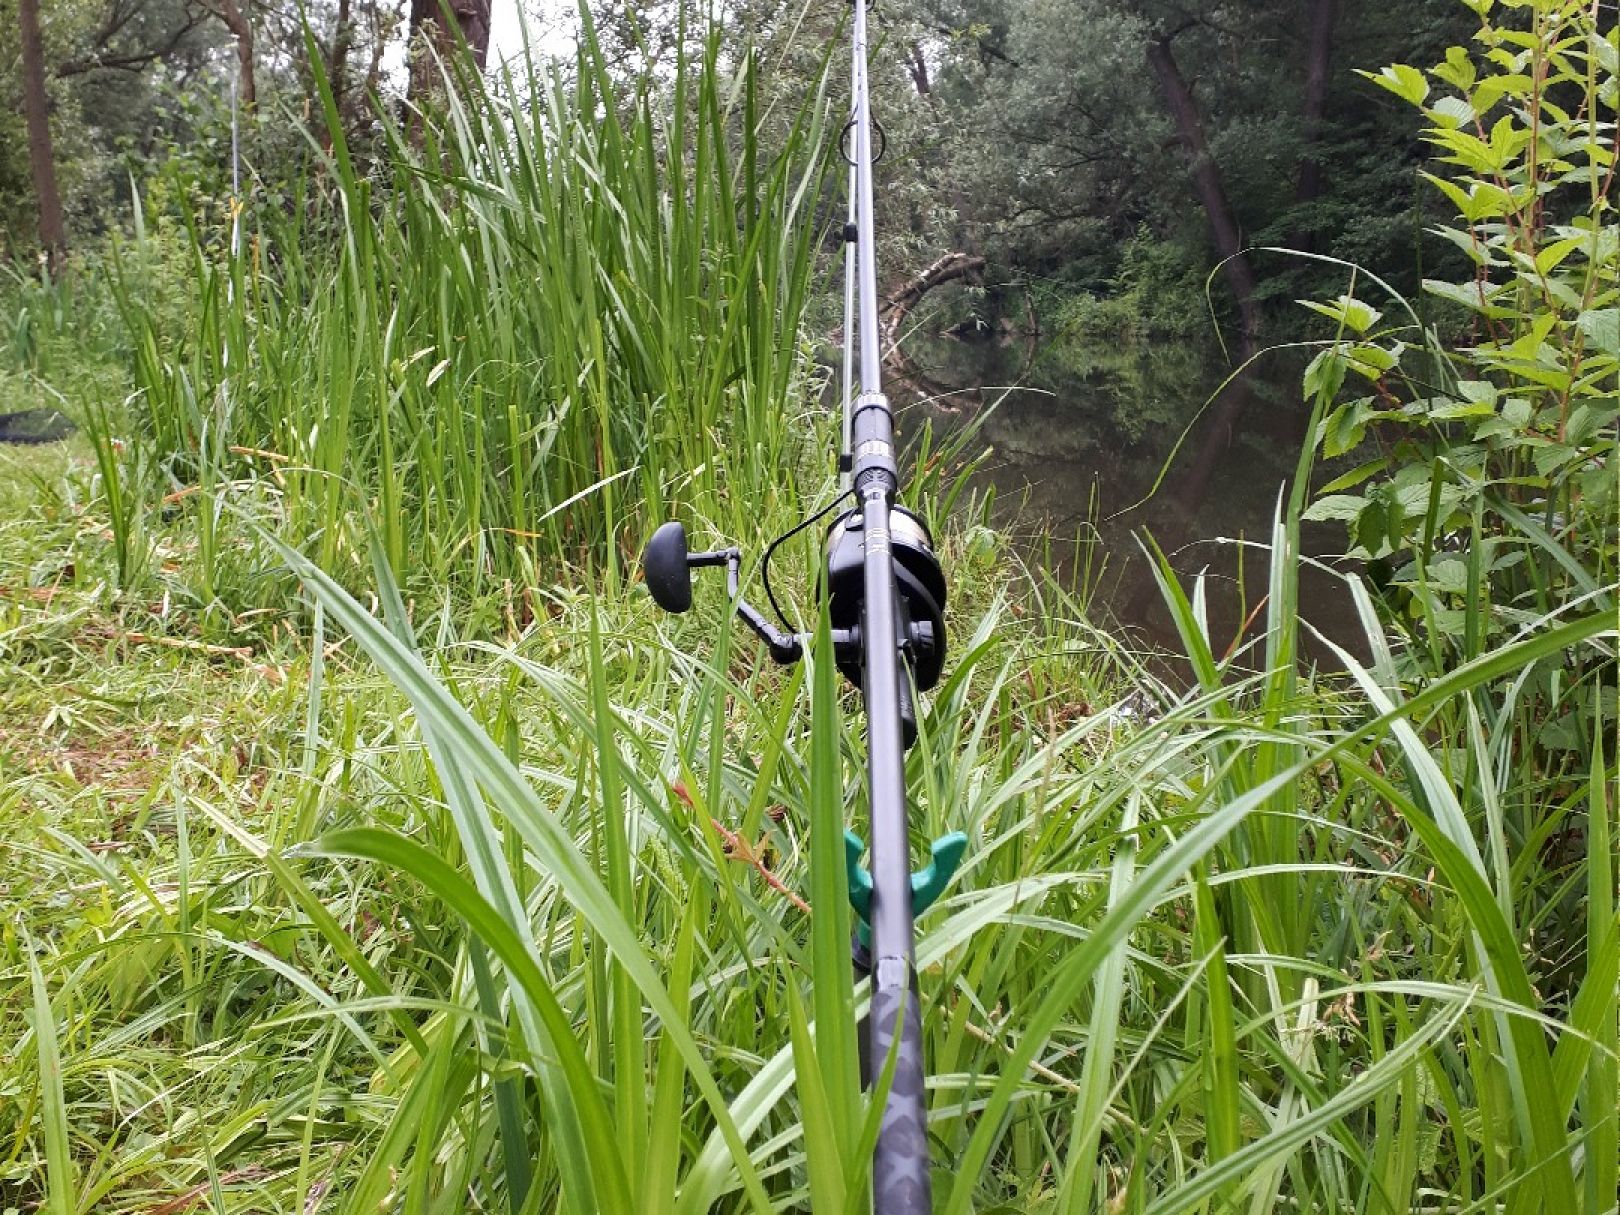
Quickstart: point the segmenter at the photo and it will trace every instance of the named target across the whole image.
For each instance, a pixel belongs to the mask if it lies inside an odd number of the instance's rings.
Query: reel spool
[[[890,542],[900,618],[898,633],[918,691],[927,691],[937,684],[942,673],[946,651],[943,613],[947,596],[945,579],[925,524],[915,514],[897,505],[890,508]],[[826,590],[831,627],[849,637],[858,637],[865,595],[864,580],[864,516],[857,507],[837,518],[828,530]],[[837,664],[841,673],[858,689],[862,686],[861,644],[836,646]]]

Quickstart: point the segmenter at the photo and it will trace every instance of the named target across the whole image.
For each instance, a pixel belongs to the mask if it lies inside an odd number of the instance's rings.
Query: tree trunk
[[[919,96],[927,98],[932,92],[932,84],[926,58],[920,43],[914,40],[908,44],[906,56],[906,67]]]
[[[255,49],[253,30],[236,0],[218,0],[220,6],[214,10],[235,38],[239,80],[239,99],[244,109],[252,109],[256,104]]]
[[[411,0],[409,13],[407,62],[408,66],[406,93],[401,109],[411,146],[420,149],[425,139],[423,115],[429,99],[437,92],[435,85],[437,75],[434,59],[434,51],[442,52],[442,44],[438,0]]]
[[[1318,147],[1323,127],[1332,60],[1332,46],[1339,5],[1338,0],[1311,0],[1306,59],[1306,76],[1302,112],[1306,141],[1299,168],[1295,194],[1296,204],[1303,205],[1315,201],[1321,194],[1323,169]],[[1296,245],[1309,251],[1314,246],[1314,234],[1304,230],[1296,236]]]
[[[413,51],[413,68],[408,87],[413,95],[431,89],[431,60],[423,53],[428,46],[442,59],[449,59],[456,47],[456,39],[444,25],[446,8],[454,20],[462,37],[471,51],[478,70],[482,72],[486,67],[490,27],[490,0],[411,0],[409,27]]]
[[[376,0],[371,0],[363,6],[369,16],[372,46],[372,53],[362,91],[365,96],[369,97],[381,88],[383,58],[388,41],[384,36],[384,31],[389,28],[388,22]]]
[[[898,349],[899,332],[907,316],[926,293],[943,283],[973,277],[982,271],[986,263],[983,257],[952,251],[944,255],[887,299],[880,307],[880,312],[886,313],[882,326],[883,342],[891,353]]]
[[[424,140],[423,115],[437,100],[442,101],[442,80],[437,61],[449,63],[457,52],[457,37],[445,27],[446,11],[456,24],[471,53],[478,72],[483,73],[487,58],[490,21],[490,0],[410,0],[407,92],[403,108],[408,136],[413,146],[420,148]]]
[[[328,151],[333,147],[340,133],[354,128],[366,95],[364,89],[360,90],[357,98],[351,86],[349,61],[354,39],[354,21],[352,0],[337,0],[331,41],[326,53],[325,72],[337,119],[338,130],[326,130],[323,135],[322,144]]]
[[[348,59],[352,42],[352,27],[351,0],[338,0],[332,42],[329,53],[328,78],[336,107],[341,115],[344,109],[346,95],[348,90],[347,75]]]
[[[461,33],[472,53],[478,71],[482,74],[487,64],[491,18],[490,14],[491,0],[451,0],[451,7],[460,26]]]
[[[1161,86],[1181,143],[1187,155],[1195,189],[1207,217],[1222,264],[1221,269],[1238,305],[1242,329],[1241,349],[1245,361],[1259,349],[1259,313],[1255,299],[1256,283],[1244,250],[1240,229],[1222,182],[1218,167],[1210,155],[1195,99],[1173,56],[1169,38],[1158,38],[1148,44],[1147,59]]]
[[[39,213],[39,237],[53,270],[67,250],[65,220],[57,182],[49,119],[50,105],[46,85],[43,45],[39,20],[38,0],[19,0],[19,23],[23,77],[23,100],[28,136],[30,169]]]

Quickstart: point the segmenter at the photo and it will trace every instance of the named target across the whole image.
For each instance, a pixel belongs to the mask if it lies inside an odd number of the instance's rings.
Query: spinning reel
[[[890,507],[887,543],[892,554],[895,585],[896,634],[902,659],[918,692],[937,685],[944,666],[946,638],[943,614],[947,596],[945,579],[926,527],[918,516],[900,507]],[[671,520],[658,527],[645,549],[643,562],[646,584],[657,605],[675,615],[689,610],[692,603],[691,569],[724,566],[737,616],[764,642],[773,660],[784,665],[800,659],[812,635],[794,629],[784,617],[780,628],[738,594],[742,552],[737,547],[691,553],[683,523]],[[869,540],[860,509],[849,509],[833,521],[825,540],[826,564],[820,591],[827,603],[837,668],[853,686],[864,691],[865,649],[861,634],[866,609],[865,548]],[[903,680],[901,712],[904,741],[909,748],[916,735],[915,711],[907,684]]]

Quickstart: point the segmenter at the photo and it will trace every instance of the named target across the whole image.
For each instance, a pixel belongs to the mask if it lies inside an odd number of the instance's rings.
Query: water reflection
[[[983,415],[980,443],[994,450],[978,480],[997,489],[996,523],[1027,540],[1049,529],[1060,576],[1073,581],[1080,575],[1073,539],[1092,544],[1092,616],[1155,647],[1179,648],[1175,631],[1137,537],[1150,534],[1184,578],[1205,571],[1212,636],[1218,652],[1241,635],[1253,639],[1257,627],[1249,619],[1266,594],[1268,553],[1218,540],[1269,542],[1274,511],[1295,470],[1309,412],[1299,395],[1299,367],[1276,359],[1214,395],[1230,369],[1217,350],[1185,343],[1110,348],[1073,342],[1036,344],[1011,332],[994,332],[984,341],[912,337],[905,377],[912,417],[932,417],[938,430],[949,431]],[[1302,616],[1342,644],[1353,644],[1355,631],[1343,585],[1327,574],[1306,572],[1300,596]],[[1301,542],[1306,554],[1327,555],[1342,546],[1342,531],[1334,526],[1307,525]]]

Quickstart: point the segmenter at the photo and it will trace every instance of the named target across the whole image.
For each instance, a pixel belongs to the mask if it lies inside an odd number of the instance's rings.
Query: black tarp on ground
[[[17,412],[0,414],[0,443],[13,444],[39,444],[59,441],[71,435],[76,428],[68,418],[57,410],[49,408],[39,408]]]

